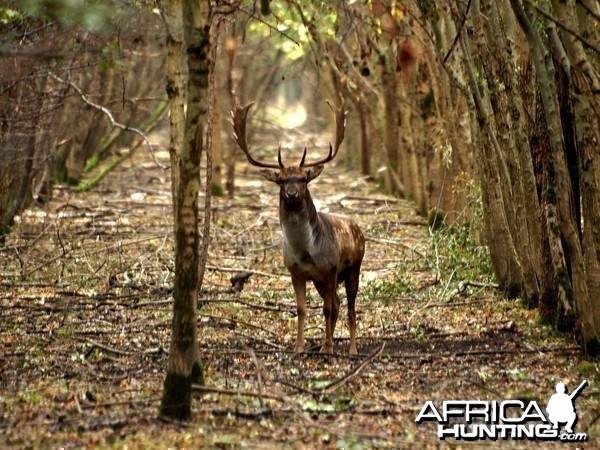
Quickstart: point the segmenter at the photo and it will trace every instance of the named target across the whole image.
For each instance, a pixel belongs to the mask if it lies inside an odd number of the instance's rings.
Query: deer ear
[[[264,169],[259,171],[260,174],[269,181],[276,183],[278,182],[278,173],[280,172],[273,170]]]
[[[324,165],[319,165],[312,167],[307,170],[307,178],[308,182],[309,182],[316,178],[320,175],[324,168]]]

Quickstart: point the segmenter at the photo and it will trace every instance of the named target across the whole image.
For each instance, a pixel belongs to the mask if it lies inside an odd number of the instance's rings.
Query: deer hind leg
[[[295,352],[302,352],[304,349],[304,329],[306,314],[306,281],[304,278],[292,275],[292,282],[296,298],[298,319],[297,328],[297,333],[295,347]]]
[[[325,320],[325,338],[320,351],[322,353],[333,353],[333,332],[339,309],[339,297],[337,297],[335,282],[334,284],[328,282],[324,283],[315,283],[316,288],[323,300],[323,312]]]
[[[345,279],[345,286],[347,295],[348,307],[348,314],[350,337],[350,341],[349,354],[356,355],[357,351],[355,338],[356,330],[356,321],[355,302],[359,286],[360,264],[357,265],[350,268],[347,276]]]

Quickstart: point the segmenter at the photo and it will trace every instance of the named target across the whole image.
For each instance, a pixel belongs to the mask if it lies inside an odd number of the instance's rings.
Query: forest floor
[[[560,442],[504,439],[471,442],[437,438],[438,422],[415,420],[427,400],[441,408],[443,400],[519,400],[545,408],[557,382],[564,381],[571,391],[585,379],[590,383],[575,402],[580,417],[575,431],[588,433],[589,441],[577,445],[584,448],[599,448],[598,364],[583,357],[571,337],[558,335],[518,301],[505,299],[494,289],[485,252],[461,228],[431,233],[410,202],[387,197],[359,175],[332,164],[310,188],[321,209],[349,215],[359,223],[368,239],[357,306],[359,356],[349,357],[344,295],[332,355],[293,352],[296,326],[294,295],[281,257],[276,186],[266,182],[245,164],[240,163],[236,198],[215,197],[211,243],[198,324],[202,358],[206,366],[206,387],[193,398],[193,421],[184,425],[164,423],[157,419],[170,338],[174,257],[168,170],[160,169],[142,149],[90,192],[76,195],[68,188],[56,188],[52,202],[24,212],[0,252],[0,448],[326,448],[332,449],[474,447],[544,448],[565,446]],[[320,300],[311,285],[306,335],[309,347],[316,347],[325,332]],[[231,289],[230,278],[243,270],[253,272],[240,293]],[[169,164],[166,150],[155,152],[162,164]]]

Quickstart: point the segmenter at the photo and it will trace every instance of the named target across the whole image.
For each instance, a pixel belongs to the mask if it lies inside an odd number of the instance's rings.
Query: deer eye
[[[298,176],[294,176],[292,177],[277,181],[278,185],[292,184],[303,183],[307,183],[307,178],[306,176],[296,177]]]

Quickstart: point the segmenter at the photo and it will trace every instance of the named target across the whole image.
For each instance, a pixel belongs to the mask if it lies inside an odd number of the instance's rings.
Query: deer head
[[[346,112],[342,105],[337,109],[327,100],[328,105],[334,111],[336,124],[335,145],[330,144],[328,155],[318,161],[306,162],[307,150],[305,146],[302,157],[298,166],[284,167],[281,156],[281,146],[279,146],[277,164],[258,161],[251,156],[246,140],[246,124],[248,112],[253,102],[243,107],[236,105],[235,109],[231,112],[234,131],[234,138],[252,165],[264,168],[260,172],[266,179],[280,185],[280,201],[287,209],[295,209],[301,206],[309,197],[307,184],[320,175],[324,168],[325,164],[333,160],[336,156],[344,137]]]

